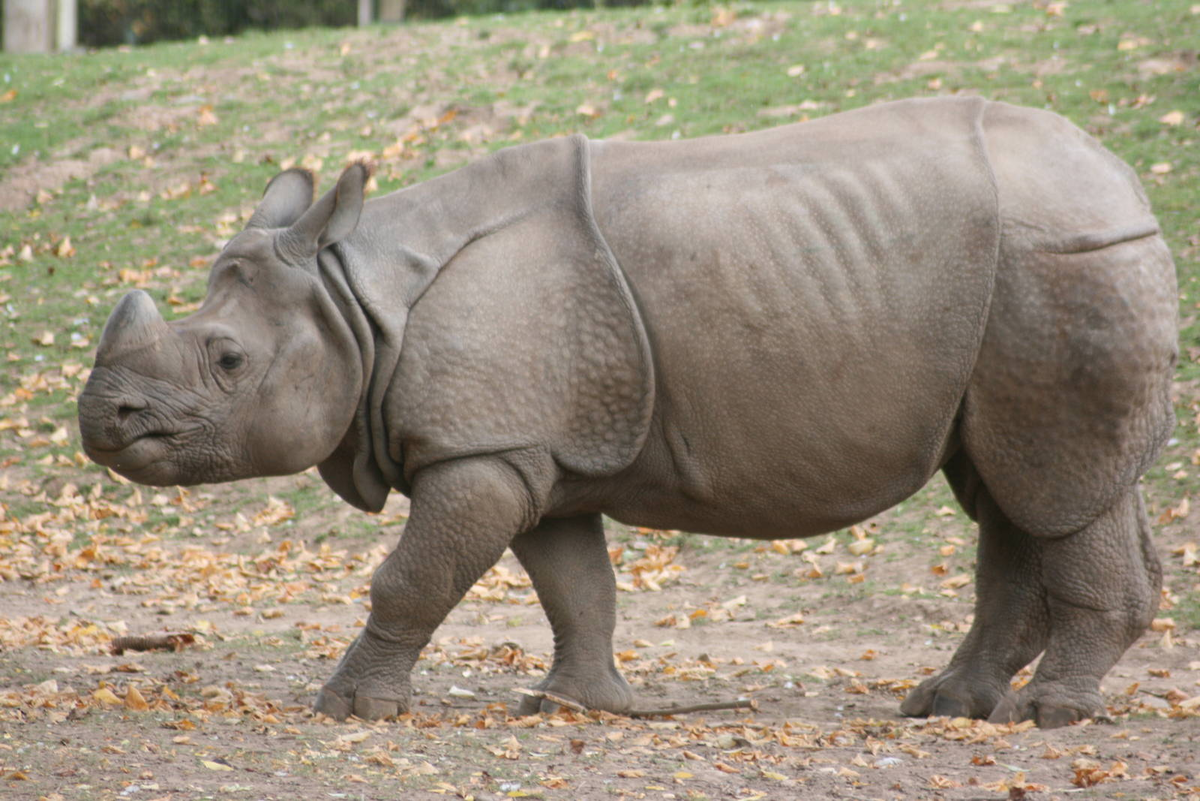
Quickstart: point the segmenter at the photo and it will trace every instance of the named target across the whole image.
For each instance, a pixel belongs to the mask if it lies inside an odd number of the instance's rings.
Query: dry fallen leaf
[[[1190,503],[1189,498],[1184,497],[1176,506],[1167,508],[1158,518],[1157,521],[1159,525],[1164,525],[1175,520],[1187,518],[1190,512]]]
[[[942,581],[940,586],[946,589],[959,589],[967,585],[972,581],[972,577],[967,574],[960,574]]]
[[[127,691],[124,703],[125,707],[133,711],[146,711],[150,708],[148,703],[136,687],[130,686]]]
[[[94,700],[106,706],[118,706],[124,704],[123,700],[118,697],[110,690],[106,687],[102,687],[91,694]]]

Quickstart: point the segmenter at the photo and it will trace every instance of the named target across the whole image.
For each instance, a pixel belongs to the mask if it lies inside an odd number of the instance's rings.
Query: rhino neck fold
[[[548,208],[575,208],[593,229],[590,210],[588,144],[585,136],[576,135],[503,150],[451,173],[366,203],[354,234],[321,254],[322,278],[344,302],[344,313],[359,342],[363,358],[364,392],[353,430],[355,485],[381,479],[387,486],[408,492],[399,440],[390,438],[384,413],[400,359],[408,313],[445,267],[468,245]],[[361,497],[378,491],[358,486]]]
[[[356,507],[369,511],[380,511],[391,487],[385,468],[377,459],[378,448],[374,447],[369,401],[376,361],[376,334],[375,327],[360,305],[347,280],[342,258],[331,247],[318,255],[319,276],[334,305],[351,331],[360,353],[362,382],[360,398],[349,430],[333,454],[318,466],[321,475],[339,495]]]

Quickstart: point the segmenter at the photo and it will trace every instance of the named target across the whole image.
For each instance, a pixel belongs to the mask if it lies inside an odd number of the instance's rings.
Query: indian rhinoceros
[[[596,709],[625,712],[633,698],[612,660],[615,586],[600,515],[635,525],[759,539],[809,536],[851,525],[909,498],[940,469],[979,531],[975,621],[948,667],[913,690],[900,708],[905,715],[956,715],[1057,726],[1103,711],[1100,680],[1148,625],[1157,609],[1161,575],[1138,482],[1173,429],[1169,384],[1176,359],[1176,282],[1172,260],[1133,170],[1058,115],[971,97],[898,101],[764,131],[667,143],[590,141],[578,135],[505,149],[442,177],[364,203],[365,165],[353,165],[315,203],[313,176],[295,168],[276,175],[246,227],[216,258],[203,306],[187,317],[166,323],[143,291],[124,296],[106,324],[79,410],[84,447],[94,460],[139,483],[187,485],[317,469],[331,488],[356,508],[378,511],[392,489],[411,497],[411,514],[398,545],[373,576],[370,618],[315,701],[331,717],[385,718],[410,708],[410,669],[434,631],[474,582],[510,547],[528,572],[554,632],[554,662],[540,688]],[[1012,691],[1010,677],[1042,653],[1028,686]]]

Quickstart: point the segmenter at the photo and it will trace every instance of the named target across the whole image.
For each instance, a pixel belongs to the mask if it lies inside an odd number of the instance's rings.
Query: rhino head
[[[93,370],[78,403],[83,446],[90,458],[141,484],[184,485],[299,472],[328,458],[348,433],[363,390],[363,369],[354,335],[320,276],[317,253],[352,233],[359,221],[368,169],[356,164],[344,172],[336,187],[313,204],[313,176],[302,170],[285,171],[272,180],[246,229],[229,242],[212,267],[205,300],[197,312],[178,320],[165,322],[147,293],[138,290],[121,298],[103,330]]]

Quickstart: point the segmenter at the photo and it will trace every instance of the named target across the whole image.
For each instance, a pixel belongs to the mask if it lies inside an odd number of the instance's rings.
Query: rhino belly
[[[940,466],[978,353],[995,274],[998,231],[994,185],[980,146],[977,102],[926,106],[926,115],[903,115],[890,128],[868,114],[847,133],[834,124],[810,133],[807,126],[703,141],[674,165],[658,144],[657,166],[630,172],[640,146],[630,144],[596,167],[596,217],[632,287],[652,346],[657,390],[655,428],[635,471],[636,491],[616,494],[610,515],[695,531],[767,537],[815,534],[863,519],[913,494]]]

